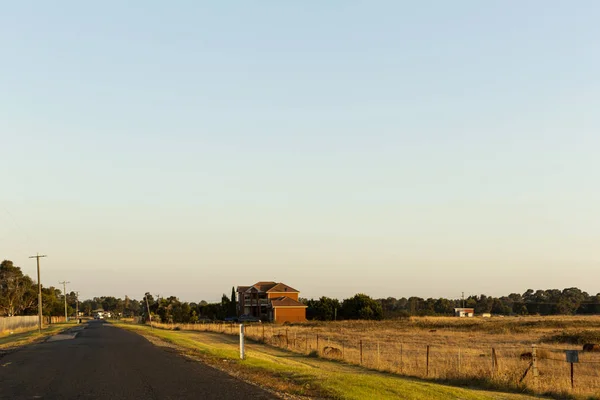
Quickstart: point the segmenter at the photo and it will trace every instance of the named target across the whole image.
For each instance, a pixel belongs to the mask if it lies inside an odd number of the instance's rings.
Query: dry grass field
[[[566,362],[565,350],[581,350],[584,343],[600,343],[600,316],[581,316],[577,317],[519,317],[473,318],[417,317],[403,320],[318,322],[291,325],[251,324],[246,326],[247,338],[302,353],[312,354],[391,373],[447,382],[453,384],[522,391],[551,395],[558,398],[578,397],[585,398],[600,398],[600,353],[579,353],[579,363],[574,365],[574,388],[571,388],[571,365]],[[218,332],[234,335],[238,334],[238,325],[226,324],[169,325],[162,323],[162,328]],[[535,345],[537,376],[531,366]]]

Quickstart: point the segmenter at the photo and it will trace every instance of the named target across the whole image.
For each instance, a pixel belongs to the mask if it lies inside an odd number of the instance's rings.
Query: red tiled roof
[[[250,287],[248,286],[238,286],[236,290],[238,292],[244,292]]]
[[[277,285],[277,283],[276,282],[268,281],[262,281],[258,282],[253,285],[252,286],[262,292],[266,292],[267,291],[273,287]]]
[[[272,299],[271,298],[271,303],[274,308],[279,307],[307,307],[307,306],[300,302],[285,296],[284,296],[276,298]]]
[[[295,293],[299,293],[299,291],[283,283],[278,283],[267,291],[267,292],[272,293],[277,292],[275,293],[291,292]]]

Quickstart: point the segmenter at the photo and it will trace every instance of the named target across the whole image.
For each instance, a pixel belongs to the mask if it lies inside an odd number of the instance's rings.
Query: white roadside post
[[[244,325],[242,324],[240,324],[240,331],[239,335],[240,341],[240,359],[244,360],[245,358],[244,336]]]

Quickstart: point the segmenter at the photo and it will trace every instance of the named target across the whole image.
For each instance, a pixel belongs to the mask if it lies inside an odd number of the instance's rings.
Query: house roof
[[[299,293],[299,291],[283,283],[279,283],[266,291],[269,293],[279,293],[288,292]]]
[[[276,282],[268,281],[262,281],[258,282],[251,286],[262,292],[266,292],[267,291],[273,287],[277,285],[277,283]]]
[[[302,307],[306,308],[307,306],[300,302],[285,296],[284,296],[276,298],[272,299],[271,298],[271,303],[274,308],[279,307]]]
[[[236,290],[238,292],[244,292],[250,287],[248,286],[238,286]]]

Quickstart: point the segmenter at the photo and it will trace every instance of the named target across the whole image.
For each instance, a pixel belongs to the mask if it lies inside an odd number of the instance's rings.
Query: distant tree
[[[436,314],[441,315],[453,315],[454,311],[454,304],[449,300],[444,298],[440,298],[435,301],[434,306],[434,310]]]
[[[491,312],[493,305],[493,303],[494,299],[483,294],[481,294],[477,299],[476,297],[476,302],[474,311],[476,314],[489,313]]]
[[[558,314],[573,314],[579,309],[582,302],[585,301],[586,296],[589,297],[586,293],[577,288],[567,288],[562,291],[562,295],[560,298],[556,307]]]
[[[406,300],[406,311],[411,315],[418,315],[420,310],[422,309],[425,300],[419,297],[412,296]]]
[[[221,302],[221,306],[217,316],[217,319],[221,319],[221,320],[227,317],[229,312],[231,309],[231,300],[226,296],[228,295],[223,294],[222,297]]]
[[[339,300],[326,297],[322,296],[319,300],[313,300],[313,299],[306,301],[307,309],[307,319],[317,320],[328,321],[334,320],[337,312],[340,308],[340,304]]]
[[[422,302],[418,315],[422,316],[433,315],[435,314],[435,304],[436,300],[432,298],[428,298]]]
[[[521,315],[528,315],[529,313],[527,307],[525,305],[521,305],[518,311],[518,314]]]
[[[26,310],[34,305],[36,301],[36,294],[33,282],[29,276],[23,274],[20,267],[14,266],[12,261],[4,260],[0,265],[0,312],[8,316],[12,316],[21,314]]]
[[[47,288],[42,287],[42,311],[43,315],[48,316],[64,316],[64,299],[61,290],[51,286]],[[73,312],[72,308],[69,305],[67,312],[69,315]]]
[[[383,312],[381,304],[365,294],[357,294],[351,298],[346,299],[342,302],[341,311],[343,318],[348,319],[374,319],[378,320],[383,318]]]
[[[190,319],[190,323],[194,324],[198,322],[199,322],[199,318],[196,310],[194,309],[193,308],[192,313]]]
[[[235,288],[233,287],[232,286],[231,295],[228,316],[233,317],[234,317],[238,316],[237,305]]]

